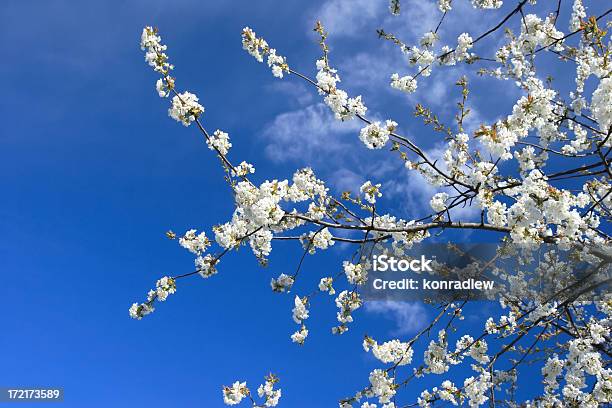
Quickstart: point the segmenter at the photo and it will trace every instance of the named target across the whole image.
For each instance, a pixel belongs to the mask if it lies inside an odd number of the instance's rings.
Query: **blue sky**
[[[318,17],[331,31],[331,64],[338,67],[348,93],[362,93],[374,117],[396,119],[401,129],[434,150],[436,141],[410,114],[415,100],[384,88],[391,72],[410,73],[398,50],[376,38],[375,29],[383,26],[409,40],[436,24],[439,14],[430,2],[405,2],[414,17],[390,18],[385,1],[343,1],[305,2],[239,1],[227,2],[171,1],[3,1],[0,7],[0,75],[2,82],[0,147],[0,267],[4,280],[2,301],[6,324],[0,339],[4,351],[0,386],[64,386],[66,407],[221,407],[221,386],[242,378],[254,389],[270,370],[280,375],[285,407],[335,406],[336,401],[364,386],[374,362],[360,348],[364,331],[383,339],[416,331],[430,312],[420,305],[362,311],[347,336],[332,337],[329,331],[336,317],[332,301],[316,302],[309,320],[311,332],[305,347],[297,348],[287,337],[297,328],[291,319],[292,298],[269,291],[270,277],[295,269],[299,249],[286,243],[276,247],[269,268],[261,269],[247,251],[224,258],[219,276],[180,282],[178,292],[143,321],[130,321],[127,311],[132,302],[141,300],[158,277],[191,271],[193,258],[162,235],[169,229],[180,232],[192,227],[207,230],[232,216],[231,196],[217,162],[193,128],[186,129],[167,117],[168,101],[159,99],[154,88],[155,79],[138,46],[143,25],[159,26],[175,69],[178,87],[196,93],[207,110],[203,119],[210,129],[222,128],[233,138],[232,157],[254,163],[260,177],[287,178],[297,168],[310,164],[336,191],[355,188],[368,178],[380,183],[396,175],[402,164],[378,160],[382,153],[371,153],[357,143],[358,126],[333,122],[314,91],[292,77],[279,81],[240,48],[240,31],[246,24],[269,41],[295,68],[312,75],[319,52],[311,27]],[[435,74],[415,94],[450,118],[459,91],[452,84],[465,70],[461,66],[451,73]],[[428,188],[401,172],[397,182],[389,185],[387,206],[407,218],[423,207]],[[499,101],[502,95],[518,96],[511,84],[503,84],[493,92],[474,92],[474,121],[494,119],[512,107],[513,100]],[[325,255],[307,259],[305,292],[322,276],[337,272],[344,249],[339,245]],[[488,23],[470,21],[472,6],[464,2],[443,32],[451,38],[466,30],[477,35]],[[491,82],[475,81],[476,90],[487,89]]]

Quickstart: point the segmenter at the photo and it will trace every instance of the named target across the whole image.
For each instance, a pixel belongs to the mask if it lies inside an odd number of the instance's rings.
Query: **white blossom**
[[[449,368],[449,363],[454,363],[454,361],[449,358],[447,347],[448,347],[446,331],[443,329],[438,332],[438,341],[431,340],[428,347],[424,354],[424,362],[426,366],[425,371],[429,373],[440,374],[447,372]]]
[[[467,378],[464,382],[465,393],[468,399],[468,403],[470,407],[478,407],[485,403],[489,399],[487,395],[491,387],[491,376],[489,372],[485,371],[480,376],[476,378],[472,377]]]
[[[453,0],[438,0],[438,7],[441,12],[447,12],[451,10],[451,1]]]
[[[436,42],[438,41],[439,37],[437,33],[433,31],[429,31],[424,34],[420,40],[419,43],[422,47],[429,48],[433,47]]]
[[[215,131],[206,142],[210,150],[216,150],[223,155],[227,155],[232,145],[230,142],[229,136],[227,133],[220,130],[215,130]]]
[[[231,171],[233,176],[244,177],[251,174],[255,173],[255,169],[253,165],[244,161],[243,161]]]
[[[176,293],[176,286],[175,281],[173,278],[165,276],[156,282],[156,294],[157,300],[161,301],[165,301],[169,295]]]
[[[400,77],[398,73],[394,73],[391,77],[391,87],[407,93],[412,93],[416,91],[417,87],[417,81],[411,76],[406,76]]]
[[[288,66],[286,62],[286,58],[281,56],[277,55],[275,49],[270,49],[268,56],[267,64],[271,69],[274,76],[279,78],[283,78],[283,71],[288,71]]]
[[[129,314],[131,318],[138,320],[140,320],[145,316],[153,312],[154,311],[154,307],[147,303],[137,304],[139,303],[133,303],[129,310]]]
[[[273,291],[278,292],[288,292],[294,284],[294,278],[283,273],[283,274],[279,275],[277,279],[272,279],[270,284]]]
[[[252,250],[254,254],[257,258],[263,258],[268,257],[272,249],[272,243],[273,235],[271,231],[267,229],[260,229],[249,237],[249,243]]]
[[[274,389],[274,385],[278,382],[278,378],[271,374],[266,377],[265,383],[260,385],[257,392],[260,398],[265,398],[264,407],[273,407],[277,406],[280,398],[282,394],[281,389]]]
[[[473,47],[472,40],[471,36],[467,33],[463,33],[459,35],[457,40],[458,44],[455,50],[455,58],[459,61],[463,60],[469,57],[468,50]]]
[[[559,359],[556,353],[554,356],[549,358],[544,366],[541,371],[544,378],[544,382],[546,386],[548,393],[557,389],[559,385],[557,381],[559,376],[561,373],[565,362]]]
[[[249,394],[249,390],[246,386],[246,382],[235,381],[231,387],[225,386],[223,388],[223,397],[225,405],[235,405],[239,404],[242,400],[244,398]]]
[[[472,0],[472,4],[475,8],[488,9],[495,9],[499,8],[503,5],[503,1],[499,0]]]
[[[194,254],[199,255],[206,251],[211,244],[205,233],[206,232],[197,233],[196,229],[191,229],[185,233],[183,237],[179,238],[179,244],[184,248],[188,250]]]
[[[362,300],[356,292],[344,290],[336,297],[335,302],[336,306],[340,309],[337,314],[337,319],[341,324],[333,328],[332,331],[335,334],[342,334],[348,330],[347,324],[353,322],[352,312],[362,306]]]
[[[439,398],[443,401],[449,401],[454,405],[458,405],[457,398],[456,400],[456,395],[459,391],[457,387],[449,380],[443,381],[439,390],[438,389],[438,394]]]
[[[303,345],[305,340],[308,335],[309,332],[305,325],[302,325],[300,329],[291,335],[291,338],[294,343],[299,343],[297,344]]]
[[[363,285],[367,280],[367,269],[361,264],[354,264],[345,260],[343,263],[343,269],[349,283],[359,285]]]
[[[242,41],[243,49],[247,51],[251,55],[259,62],[263,62],[263,55],[267,53],[268,45],[266,41],[262,38],[258,38],[253,30],[248,27],[245,27],[242,32]]]
[[[381,184],[372,184],[371,181],[366,181],[360,188],[360,192],[364,195],[365,199],[371,204],[376,204],[376,198],[382,197],[382,193],[380,191]]]
[[[432,198],[430,202],[430,205],[433,210],[437,212],[441,212],[445,210],[446,208],[446,201],[449,197],[450,196],[446,193],[441,192],[443,193],[436,193]]]
[[[333,281],[333,278],[329,277],[322,277],[320,281],[318,287],[320,291],[329,293],[329,295],[333,295],[335,294],[335,290],[332,285]]]
[[[591,111],[593,116],[598,122],[600,130],[606,134],[608,134],[609,130],[612,125],[612,78],[608,77],[601,80],[596,90],[593,92],[591,106]],[[609,137],[606,146],[612,144]]]
[[[185,126],[189,126],[194,121],[204,112],[204,107],[198,103],[198,99],[197,96],[189,92],[183,92],[183,93],[176,95],[172,98],[172,105],[168,111],[168,115]]]
[[[167,75],[169,71],[174,68],[168,61],[168,57],[165,52],[168,46],[161,44],[161,38],[156,29],[150,26],[146,26],[142,32],[140,45],[142,51],[145,51],[145,60],[154,70],[164,75]]]
[[[502,227],[506,225],[507,221],[506,213],[507,209],[505,204],[498,201],[494,201],[491,205],[488,206],[487,211],[487,218],[490,224],[495,226]]]
[[[597,320],[592,319],[588,325],[589,333],[591,340],[593,344],[600,344],[605,342],[607,337],[608,339],[610,335],[610,327],[603,325],[596,321]]]
[[[487,344],[485,340],[479,340],[475,341],[472,337],[468,335],[464,335],[457,341],[456,346],[456,354],[464,353],[467,349],[467,354],[479,363],[484,364],[489,362],[489,358],[486,353],[487,353],[488,348]]]
[[[586,17],[586,11],[584,6],[581,0],[574,0],[570,22],[569,29],[571,31],[575,31],[579,29],[581,24],[581,20]]]
[[[156,85],[156,89],[159,95],[159,96],[163,98],[168,96],[170,93],[164,79],[161,78],[157,80]]]
[[[387,403],[394,396],[396,392],[393,384],[394,378],[390,378],[386,372],[379,369],[374,369],[370,374],[369,378],[371,385],[373,394],[377,397],[380,403]]]
[[[324,102],[332,111],[338,120],[351,120],[357,115],[364,116],[367,110],[366,106],[363,104],[361,96],[352,98],[343,90],[337,88],[337,83],[341,81],[336,69],[329,67],[326,60],[321,59],[316,62],[318,72],[316,76],[318,90],[321,95],[325,95]]]
[[[209,254],[203,257],[199,255],[195,260],[195,267],[198,272],[203,278],[207,278],[217,273],[216,266],[220,260]]]
[[[383,127],[380,122],[374,122],[361,129],[359,138],[369,149],[380,149],[384,147],[388,141],[390,133],[394,131],[397,126],[396,122],[387,119]]]
[[[328,228],[325,228],[318,232],[319,233],[314,233],[311,238],[312,242],[312,248],[315,248],[323,250],[328,249],[329,247],[334,245],[333,237],[331,233]]]
[[[409,365],[412,361],[413,354],[414,352],[409,343],[404,343],[396,339],[379,344],[373,339],[367,336],[366,336],[363,343],[364,351],[368,351],[371,349],[374,356],[383,363],[391,363],[398,366]]]
[[[306,307],[307,298],[301,298],[297,295],[294,300],[294,307],[292,311],[293,313],[293,320],[298,324],[302,324],[303,320],[305,320],[310,316]]]

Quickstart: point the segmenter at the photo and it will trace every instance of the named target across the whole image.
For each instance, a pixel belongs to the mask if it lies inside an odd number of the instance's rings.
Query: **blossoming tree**
[[[193,274],[207,278],[217,273],[222,257],[247,245],[263,266],[275,241],[297,241],[304,249],[302,260],[339,242],[354,246],[358,254],[366,245],[385,244],[398,253],[437,234],[460,228],[498,234],[500,255],[512,253],[529,264],[531,251],[546,243],[600,269],[611,260],[609,228],[612,202],[609,155],[612,150],[612,53],[608,31],[610,10],[590,17],[582,0],[574,0],[568,27],[559,18],[563,0],[551,2],[550,14],[541,17],[530,12],[536,0],[523,0],[505,6],[501,0],[470,0],[475,9],[509,8],[500,21],[493,21],[484,33],[463,33],[452,43],[443,45],[438,31],[454,4],[451,0],[438,0],[439,23],[416,44],[406,44],[394,34],[379,29],[379,37],[396,45],[408,58],[411,75],[391,74],[388,83],[399,92],[414,93],[433,71],[462,63],[481,75],[515,83],[521,94],[510,112],[494,123],[484,123],[470,134],[464,129],[469,91],[467,78],[458,78],[461,95],[454,125],[444,125],[432,111],[419,103],[413,114],[442,135],[446,146],[441,158],[434,157],[410,135],[400,134],[395,120],[376,121],[369,117],[363,97],[350,95],[339,87],[340,75],[333,67],[324,26],[316,22],[322,52],[314,76],[294,70],[289,62],[249,27],[242,30],[242,47],[260,63],[265,62],[278,79],[304,81],[315,89],[338,121],[356,121],[364,125],[355,140],[370,149],[382,149],[439,190],[430,200],[431,212],[418,219],[402,219],[376,208],[385,188],[374,180],[365,182],[358,193],[345,192],[336,197],[311,168],[298,169],[291,180],[256,181],[254,165],[232,159],[229,133],[210,129],[197,95],[181,89],[171,75],[173,68],[157,29],[145,26],[140,43],[146,60],[159,76],[156,87],[161,98],[171,97],[169,116],[187,127],[195,127],[222,166],[236,206],[231,220],[212,227],[213,242],[205,233],[191,229],[179,237],[171,231],[166,234],[195,255],[195,270],[159,279],[143,303],[134,303],[128,312],[135,319],[143,319]],[[537,266],[560,277],[554,295],[536,293],[516,278],[511,291],[500,299],[500,316],[491,316],[477,333],[461,333],[462,311],[470,302],[442,302],[434,319],[413,337],[380,342],[366,335],[362,347],[381,362],[354,395],[339,399],[340,407],[393,408],[443,403],[456,405],[511,404],[521,367],[540,360],[543,392],[524,402],[529,406],[598,406],[612,403],[611,341],[612,298],[607,294],[595,302],[584,298],[584,291],[567,295],[562,276],[573,273],[570,266],[550,255]],[[289,338],[301,346],[309,334],[306,323],[315,297],[325,293],[334,297],[338,312],[333,334],[345,333],[363,302],[360,289],[367,279],[369,265],[366,257],[357,256],[343,261],[336,276],[321,276],[317,288],[294,297],[293,319],[298,329]],[[223,387],[223,401],[231,406],[246,400],[254,406],[276,406],[281,396],[277,376],[269,375],[255,393],[242,381]],[[564,82],[573,90],[567,94],[554,89],[536,68],[539,57],[552,54],[558,64],[570,65],[575,75]],[[445,375],[453,365],[469,365],[474,373],[466,378],[442,378],[435,388],[401,393],[416,377]],[[289,293],[299,276],[300,266],[292,275],[282,274],[271,281],[272,291]],[[484,38],[497,36],[499,46],[492,56],[478,46]],[[415,355],[414,346],[436,332],[422,356]],[[475,208],[479,216],[465,220],[457,210],[466,206]],[[400,0],[389,1],[392,14],[400,14]],[[458,332],[453,348],[450,337]]]

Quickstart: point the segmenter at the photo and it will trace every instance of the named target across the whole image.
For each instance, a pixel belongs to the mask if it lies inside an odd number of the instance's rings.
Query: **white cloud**
[[[330,158],[330,155],[341,154],[344,149],[356,140],[356,132],[360,129],[360,125],[356,120],[342,122],[335,119],[328,108],[322,102],[297,110],[282,113],[276,116],[274,120],[265,127],[262,133],[262,137],[267,143],[265,150],[266,155],[273,161],[282,162],[293,160],[310,163]],[[355,134],[354,140],[350,141],[344,136],[348,134]]]
[[[330,0],[323,4],[321,8],[315,12],[314,20],[320,20],[326,28],[334,37],[359,35],[368,23],[371,23],[379,17],[386,9],[386,5],[384,1],[362,0]],[[311,26],[311,22],[309,22],[309,27]]]
[[[391,301],[369,301],[365,303],[365,310],[370,313],[381,314],[387,318],[395,321],[396,327],[390,334],[397,336],[413,333],[420,329],[424,324],[427,318],[427,314],[425,309],[421,303],[414,303]]]
[[[374,90],[383,88],[389,90],[390,77],[392,73],[404,70],[407,65],[401,54],[396,50],[385,47],[383,49],[375,50],[371,52],[360,52],[342,60],[340,64],[340,72],[343,77],[343,82],[370,90]]]
[[[419,218],[431,213],[429,202],[431,198],[438,190],[426,182],[421,175],[414,171],[405,170],[403,178],[400,174],[385,183],[383,192],[389,198],[400,204],[402,211],[406,211],[407,215],[411,218]]]
[[[330,180],[332,185],[336,191],[341,192],[347,191],[358,192],[360,187],[365,180],[363,176],[354,172],[347,168],[342,168],[335,171],[331,176]]]
[[[405,38],[408,34],[412,39],[418,39],[423,33],[434,29],[442,15],[437,8],[436,3],[432,1],[412,0],[402,2],[402,16],[394,16],[389,13],[387,1],[373,0],[328,0],[308,19],[308,26],[310,30],[313,20],[320,20],[330,33],[332,38],[345,37],[354,37],[362,35],[375,35],[375,28],[384,27],[388,30],[393,29],[395,33],[402,34]]]
[[[278,93],[285,94],[288,98],[288,102],[292,105],[296,105],[301,107],[306,106],[312,103],[314,98],[312,87],[309,90],[304,83],[293,80],[294,81],[276,81],[267,86],[266,89],[274,93]]]
[[[479,109],[474,106],[468,103],[467,107],[471,110],[468,115],[463,122],[464,128],[466,133],[471,134],[480,127],[480,126],[485,120],[482,115]]]
[[[387,27],[402,38],[414,41],[419,40],[424,33],[430,31],[434,30],[442,15],[434,1],[411,0],[402,2],[402,12],[400,17],[390,15],[386,18],[384,27]],[[408,25],[405,21],[409,21]]]
[[[431,77],[421,78],[422,86],[423,90],[420,95],[424,99],[428,107],[443,109],[456,106],[455,98],[448,98],[450,92],[454,91],[455,83],[459,76],[448,72],[443,72]]]

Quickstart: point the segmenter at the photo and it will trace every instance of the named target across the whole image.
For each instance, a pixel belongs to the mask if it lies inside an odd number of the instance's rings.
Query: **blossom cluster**
[[[389,376],[387,372],[380,369],[374,369],[370,374],[369,378],[371,385],[371,391],[373,395],[377,397],[379,402],[383,404],[389,403],[391,399],[396,393],[396,387],[394,383],[394,378]]]
[[[306,327],[303,323],[309,316],[309,312],[307,308],[308,299],[307,297],[301,298],[297,295],[294,300],[293,319],[296,323],[301,325],[300,329],[294,333],[291,337],[292,341],[301,345],[303,344],[305,340],[308,335],[308,331]]]
[[[265,398],[264,405],[266,407],[273,407],[277,406],[280,398],[282,394],[281,389],[274,389],[275,384],[278,382],[278,378],[271,374],[265,378],[265,383],[258,387],[258,396],[261,398]]]
[[[278,292],[288,292],[294,284],[294,277],[290,276],[283,273],[277,277],[279,278],[272,278],[270,285],[273,291]]]
[[[147,25],[142,32],[140,46],[142,51],[145,51],[145,60],[154,70],[165,75],[174,68],[173,65],[168,62],[168,57],[165,53],[167,46],[161,43],[161,38],[156,28]]]
[[[168,296],[176,292],[176,284],[175,279],[166,276],[156,281],[156,288],[149,291],[147,295],[147,301],[141,304],[135,303],[130,307],[129,312],[131,318],[139,320],[154,311],[153,303],[157,300],[162,302],[166,300]]]
[[[371,181],[367,181],[360,187],[360,191],[364,196],[367,202],[371,204],[376,204],[376,199],[382,197],[382,193],[380,192],[381,184],[372,184]]]
[[[156,89],[160,97],[165,97],[169,96],[171,92],[175,93],[171,106],[168,110],[169,116],[187,126],[197,119],[204,111],[204,107],[198,103],[198,97],[192,93],[186,91],[180,94],[175,92],[175,79],[168,74],[175,67],[168,62],[168,57],[166,53],[167,46],[162,44],[160,35],[156,29],[148,26],[143,29],[141,37],[141,50],[145,51],[145,59],[152,68],[162,76],[156,83]]]
[[[199,99],[195,94],[186,91],[176,95],[172,99],[172,104],[168,111],[169,116],[177,121],[182,123],[184,126],[188,126],[198,118],[204,111],[204,107],[198,103]]]
[[[227,155],[229,151],[232,146],[228,133],[222,131],[218,129],[213,132],[213,133],[207,140],[206,142],[209,149],[217,151],[222,155]]]
[[[207,250],[207,249],[211,244],[204,231],[199,234],[198,235],[196,229],[191,229],[184,234],[184,236],[179,239],[179,244],[184,248],[197,255],[200,255]]]
[[[258,387],[257,392],[258,397],[264,399],[260,406],[253,401],[251,392],[247,386],[246,382],[235,381],[231,386],[223,386],[222,388],[223,400],[226,405],[237,405],[241,403],[244,398],[251,398],[254,406],[263,407],[273,407],[277,406],[282,395],[282,390],[274,388],[279,381],[278,377],[271,373],[265,377],[265,382]]]
[[[337,313],[337,320],[341,324],[332,328],[332,333],[337,334],[344,334],[348,329],[347,324],[353,322],[352,312],[356,310],[361,306],[363,302],[358,293],[351,291],[344,290],[336,297],[335,302],[339,310]]]
[[[407,93],[414,93],[417,88],[417,81],[411,76],[406,76],[400,77],[398,73],[394,73],[391,77],[391,87]]]
[[[335,290],[332,285],[333,285],[333,278],[329,277],[322,277],[318,285],[319,290],[323,292],[328,292],[330,296],[335,294]]]
[[[367,279],[367,269],[365,265],[360,263],[356,265],[348,261],[344,261],[343,266],[344,272],[349,283],[355,285],[362,285],[366,283]]]
[[[446,200],[448,200],[449,196],[447,193],[441,192],[443,193],[437,193],[434,195],[430,201],[430,205],[433,210],[437,212],[443,212],[446,208]]]
[[[360,130],[359,139],[370,149],[381,149],[388,143],[390,134],[396,129],[398,124],[391,120],[386,120],[384,124],[377,121],[369,124]]]
[[[361,96],[353,97],[349,97],[346,91],[337,88],[337,84],[341,80],[336,70],[330,67],[326,59],[321,59],[316,62],[317,71],[316,78],[319,93],[325,96],[324,101],[334,114],[336,119],[344,121],[353,119],[357,115],[364,116],[368,108],[363,104]]]
[[[409,343],[405,343],[398,340],[397,339],[378,344],[375,340],[368,336],[366,336],[363,342],[363,347],[366,352],[372,350],[373,355],[379,360],[384,363],[391,363],[398,366],[409,365],[412,361],[413,354],[414,352]]]
[[[286,58],[276,54],[276,50],[269,47],[267,42],[262,38],[258,37],[254,31],[248,27],[245,27],[242,32],[242,42],[243,48],[259,62],[263,62],[263,58],[267,55],[267,63],[275,77],[279,78],[283,78],[284,73],[289,72],[289,67],[286,61]]]
[[[300,241],[306,257],[343,241],[364,248],[368,242],[385,243],[397,254],[428,237],[430,229],[461,228],[485,229],[507,234],[498,251],[501,258],[518,259],[516,276],[492,271],[509,286],[500,296],[503,315],[485,320],[482,336],[466,334],[456,338],[455,349],[449,348],[449,335],[462,318],[461,307],[451,306],[447,325],[437,326],[438,338],[430,341],[422,356],[422,365],[412,370],[414,377],[449,373],[452,366],[467,362],[476,373],[455,383],[448,380],[420,394],[417,403],[425,408],[437,401],[478,406],[488,403],[492,389],[501,390],[503,384],[516,382],[516,370],[492,369],[502,352],[494,355],[492,337],[500,338],[507,344],[513,336],[521,336],[540,326],[542,343],[562,331],[570,338],[565,344],[555,344],[555,355],[548,355],[542,368],[544,394],[533,401],[533,406],[596,406],[612,401],[612,373],[601,353],[610,341],[612,303],[609,297],[597,302],[551,300],[538,293],[521,269],[535,264],[530,252],[547,242],[563,250],[576,250],[576,258],[595,266],[609,252],[606,228],[612,206],[608,157],[612,144],[612,81],[609,70],[609,42],[598,18],[587,18],[582,0],[574,0],[567,35],[558,29],[558,14],[543,17],[523,12],[524,1],[508,17],[519,15],[519,31],[505,30],[506,37],[492,59],[482,58],[494,68],[482,68],[479,73],[510,80],[519,88],[520,95],[509,104],[513,110],[475,129],[463,122],[471,110],[466,105],[468,90],[465,77],[457,82],[463,90],[455,129],[445,125],[436,115],[419,104],[414,112],[443,135],[433,157],[399,132],[397,122],[370,120],[361,96],[352,97],[339,87],[341,80],[337,70],[330,66],[325,31],[317,24],[323,56],[317,60],[314,80],[289,68],[286,59],[247,26],[242,33],[242,47],[259,62],[266,62],[276,78],[291,73],[312,83],[338,121],[362,121],[359,139],[368,149],[382,149],[393,142],[392,152],[398,152],[408,170],[415,170],[437,191],[428,202],[435,213],[419,220],[404,220],[381,211],[382,185],[366,181],[355,198],[348,192],[337,200],[309,167],[296,171],[291,179],[253,180],[254,166],[245,161],[233,166],[227,156],[232,146],[228,133],[218,130],[210,134],[197,122],[209,148],[219,156],[236,205],[230,220],[214,227],[214,243],[204,233],[189,229],[178,241],[180,245],[195,255],[196,272],[205,278],[215,274],[221,256],[243,246],[249,247],[261,264],[266,265],[275,239]],[[364,301],[359,293],[367,279],[368,262],[361,256],[341,261],[342,269],[335,277],[316,277],[314,294],[293,296],[292,318],[299,327],[289,338],[301,346],[310,333],[304,322],[309,318],[312,297],[323,292],[335,297],[337,325],[331,333],[344,334]],[[428,78],[435,66],[481,63],[473,48],[485,42],[465,31],[445,46],[440,28],[425,32],[412,47],[392,36],[380,35],[395,41],[419,73],[409,75],[391,74],[390,87],[408,93],[417,92],[417,77]],[[415,360],[413,345],[423,333],[407,341],[396,339],[380,343],[366,335],[362,347],[390,369],[372,369],[366,388],[340,404],[345,408],[365,397],[378,400],[362,402],[361,408],[396,408],[394,398],[399,387],[399,372]],[[146,60],[161,76],[155,86],[161,98],[173,94],[169,115],[186,126],[198,120],[205,110],[194,93],[176,91],[166,50],[156,29],[146,26],[140,41]],[[575,88],[571,88],[568,99],[536,70],[535,62],[539,52],[548,50],[576,65]],[[282,393],[273,387],[278,379],[272,375],[256,391],[263,402],[257,405],[244,381],[223,388],[224,403],[235,406],[247,397],[257,406],[276,406]],[[533,269],[550,274],[543,279],[558,291],[563,291],[573,265],[546,253]],[[164,301],[177,290],[175,278],[163,277],[148,294],[146,302],[132,305],[129,316],[140,319],[154,310],[154,301]],[[282,273],[269,281],[272,290],[281,293],[294,292],[301,264],[293,275]],[[480,222],[464,222],[456,207],[473,206],[480,214]],[[498,9],[504,3],[500,0],[470,0],[475,9]],[[558,157],[576,164],[568,170],[549,171],[560,163],[549,158]],[[452,11],[452,0],[438,0],[438,7],[444,14]],[[400,1],[389,1],[391,13],[400,14]],[[576,179],[569,187],[558,182],[566,175]],[[206,253],[215,242],[221,250],[219,254]],[[576,34],[577,47],[569,45],[571,35]],[[346,237],[340,230],[363,233]],[[433,331],[437,320],[423,332]]]

